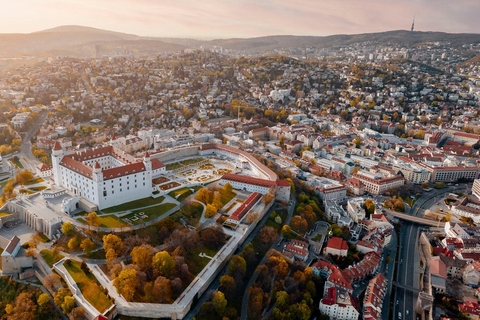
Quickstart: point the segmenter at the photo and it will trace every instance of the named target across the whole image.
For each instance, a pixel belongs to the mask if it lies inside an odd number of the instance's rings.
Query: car
[[[398,312],[398,319],[401,319],[401,312]]]
[[[399,304],[399,300],[397,300],[396,303],[397,306]]]
[[[406,310],[406,314],[408,317],[409,313],[409,310]]]

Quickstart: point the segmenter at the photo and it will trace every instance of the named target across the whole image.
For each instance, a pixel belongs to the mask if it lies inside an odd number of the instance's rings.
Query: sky
[[[355,34],[404,29],[410,29],[414,15],[416,16],[415,29],[419,31],[439,31],[457,33],[480,33],[480,0],[1,0],[0,13],[0,33],[28,33],[65,25],[80,25],[134,34],[142,36],[195,38],[203,39],[264,36],[269,35],[312,35],[321,36],[335,34]]]

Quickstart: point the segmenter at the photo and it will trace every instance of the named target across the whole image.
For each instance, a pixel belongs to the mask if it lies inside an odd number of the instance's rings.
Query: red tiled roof
[[[236,221],[240,221],[249,210],[260,200],[261,196],[261,194],[254,192],[241,204],[229,218]]]
[[[221,179],[222,179],[235,182],[244,183],[259,186],[269,188],[275,187],[276,185],[276,181],[272,181],[258,178],[255,178],[247,176],[235,174],[228,173],[223,175]]]
[[[138,162],[136,163],[128,164],[124,166],[107,169],[102,171],[104,179],[105,180],[107,180],[123,176],[140,172],[145,171],[145,166],[143,162]]]
[[[327,246],[327,248],[331,248],[339,250],[348,250],[348,245],[346,241],[341,238],[337,237],[333,237],[329,239]]]
[[[57,140],[54,145],[53,150],[62,150],[62,148],[59,142]]]
[[[153,170],[164,167],[165,166],[160,160],[156,159],[152,159],[151,161],[152,165],[152,168]]]
[[[10,241],[5,249],[5,252],[12,254],[15,248],[18,244],[20,241],[20,239],[16,236],[14,236]]]

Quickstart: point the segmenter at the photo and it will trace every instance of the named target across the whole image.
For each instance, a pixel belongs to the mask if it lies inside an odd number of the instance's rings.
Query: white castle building
[[[165,170],[165,166],[157,159],[151,159],[147,152],[142,162],[132,156],[112,146],[98,148],[76,153],[65,154],[59,143],[56,141],[52,153],[53,173],[55,184],[68,190],[74,194],[91,202],[101,209],[151,196],[153,189],[151,180]]]

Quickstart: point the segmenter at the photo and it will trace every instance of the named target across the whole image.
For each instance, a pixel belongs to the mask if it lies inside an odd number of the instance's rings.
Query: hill
[[[453,46],[480,42],[480,34],[452,34],[440,32],[412,32],[401,30],[376,33],[349,35],[315,36],[298,36],[286,35],[245,38],[219,39],[207,41],[191,39],[143,37],[135,35],[81,26],[62,26],[28,34],[0,34],[0,57],[17,57],[22,55],[45,56],[60,55],[64,56],[95,57],[97,44],[101,47],[102,54],[108,55],[123,54],[129,54],[140,55],[175,51],[187,48],[194,48],[218,46],[231,50],[262,53],[276,49],[306,47],[323,48],[340,45],[349,45],[357,43],[375,43],[384,44],[391,43],[400,44],[408,47],[417,45],[422,43],[439,41],[448,42]]]

